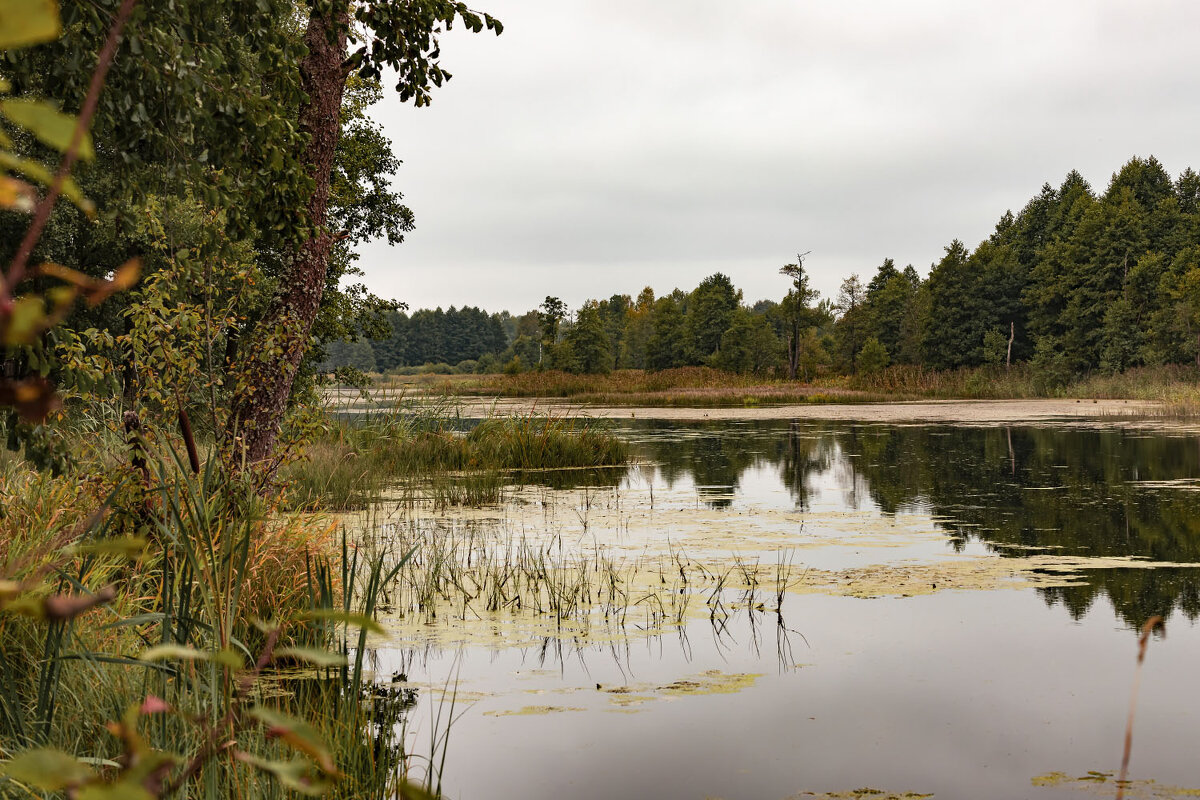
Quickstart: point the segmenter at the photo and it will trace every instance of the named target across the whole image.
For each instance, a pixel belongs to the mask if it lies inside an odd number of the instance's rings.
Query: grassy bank
[[[853,403],[921,400],[1070,398],[1147,400],[1164,403],[1164,412],[1188,416],[1200,414],[1200,368],[1176,365],[1139,368],[1115,375],[1095,374],[1068,379],[1055,379],[1021,364],[1009,370],[993,367],[932,370],[910,366],[894,366],[871,375],[823,377],[808,383],[727,373],[701,366],[660,371],[622,370],[605,375],[578,375],[552,371],[524,373],[517,375],[458,376],[440,381],[413,383],[391,376],[380,380],[383,387],[442,397],[482,397],[551,398],[586,404],[661,407],[719,407],[814,403]]]
[[[397,733],[412,697],[378,688],[364,666],[365,640],[380,589],[395,577],[383,572],[384,557],[401,566],[404,556],[360,551],[348,546],[328,522],[309,516],[285,515],[211,462],[197,476],[170,455],[151,461],[145,477],[109,477],[86,468],[53,476],[12,457],[0,461],[0,751],[7,763],[0,770],[0,796],[33,796],[62,791],[73,797],[285,797],[322,792],[328,797],[390,798],[424,766],[410,757]],[[436,770],[425,770],[436,789]]]
[[[368,503],[390,485],[420,480],[436,504],[482,504],[497,500],[507,472],[522,470],[547,470],[620,466],[628,459],[628,447],[599,423],[571,418],[536,415],[491,418],[472,425],[438,410],[422,412],[408,411],[373,412],[327,418],[323,433],[307,447],[305,457],[283,469],[282,477],[289,487],[289,506],[297,508],[349,509]]]

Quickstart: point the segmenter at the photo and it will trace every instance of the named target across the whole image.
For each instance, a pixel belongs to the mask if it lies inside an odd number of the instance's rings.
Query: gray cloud
[[[1046,180],[1055,183],[1076,167],[1099,189],[1130,155],[1158,155],[1172,172],[1196,165],[1195,131],[1200,127],[1200,76],[1192,63],[1200,6],[1192,2],[1088,0],[1021,2],[844,0],[819,4],[765,0],[734,4],[712,0],[494,0],[486,6],[507,24],[499,39],[456,32],[445,38],[443,63],[456,75],[428,109],[415,110],[389,98],[376,111],[404,163],[397,181],[417,216],[417,230],[397,249],[376,242],[362,249],[368,283],[378,292],[420,306],[471,304],[522,311],[555,293],[576,307],[586,297],[693,286],[712,271],[726,271],[752,300],[784,291],[776,270],[800,249],[810,249],[814,283],[827,296],[850,271],[868,275],[886,255],[925,270],[953,237],[972,245],[986,237],[1005,208],[1019,209]]]

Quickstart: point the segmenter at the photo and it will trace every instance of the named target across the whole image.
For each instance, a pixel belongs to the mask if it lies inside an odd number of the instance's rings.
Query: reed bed
[[[619,370],[607,375],[578,375],[552,371],[448,379],[423,385],[419,391],[447,403],[454,397],[481,396],[564,399],[583,404],[659,407],[719,407],[821,403],[852,403],[947,399],[1012,399],[1057,398],[1146,400],[1161,403],[1166,416],[1191,417],[1200,414],[1200,368],[1190,365],[1169,365],[1135,368],[1119,374],[1093,373],[1075,377],[1049,376],[1022,362],[1011,367],[991,366],[936,370],[914,365],[896,365],[869,375],[823,376],[810,382],[729,373],[705,367],[691,367],[659,371]]]
[[[330,417],[321,436],[307,448],[305,458],[285,467],[281,476],[290,487],[289,502],[292,508],[323,508],[338,510],[360,507],[378,499],[385,488],[402,482],[419,482],[415,495],[424,491],[440,499],[441,504],[485,504],[499,501],[505,472],[622,466],[629,458],[628,446],[599,422],[546,415],[489,418],[475,423],[441,411],[407,408]]]

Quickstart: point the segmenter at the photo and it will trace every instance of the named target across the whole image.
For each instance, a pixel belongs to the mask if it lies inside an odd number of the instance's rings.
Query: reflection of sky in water
[[[782,616],[736,608],[726,631],[693,620],[683,635],[637,636],[613,644],[549,639],[543,647],[388,648],[380,651],[380,671],[404,670],[412,681],[438,686],[457,674],[461,692],[475,700],[451,730],[444,789],[454,798],[787,798],[803,791],[843,791],[860,787],[935,793],[938,798],[1076,797],[1077,791],[1033,788],[1029,779],[1054,770],[1076,775],[1118,769],[1135,649],[1131,628],[1155,610],[1168,613],[1168,638],[1153,641],[1145,664],[1131,776],[1195,787],[1194,744],[1200,732],[1200,709],[1190,694],[1200,653],[1200,629],[1183,613],[1199,604],[1194,570],[1111,569],[1086,575],[1088,585],[1052,590],[955,591],[910,598],[860,599],[814,595],[789,595]],[[674,509],[703,509],[714,532],[757,521],[756,535],[771,535],[770,518],[800,536],[791,514],[802,508],[803,534],[819,546],[796,550],[798,570],[930,558],[954,552],[1008,554],[1026,547],[1051,547],[1082,555],[1150,555],[1159,560],[1200,561],[1194,530],[1198,447],[1177,437],[1079,431],[805,426],[789,451],[777,445],[787,423],[720,427],[640,426],[629,429],[648,464],[627,474],[617,491],[628,509],[647,502],[651,487],[660,521]],[[892,548],[854,548],[837,520],[893,519],[939,533]],[[661,688],[714,671],[761,676],[737,693],[672,696]],[[436,704],[427,688],[411,720],[416,749],[426,748]],[[647,700],[620,706],[605,689],[618,685]],[[544,714],[498,715],[538,706],[568,709]]]
[[[1049,611],[1032,593],[1003,591],[873,601],[813,596],[789,598],[786,625],[804,635],[790,635],[796,669],[779,669],[773,620],[766,617],[756,652],[743,616],[720,645],[704,623],[692,624],[686,646],[673,636],[605,648],[489,651],[481,647],[427,656],[405,664],[411,680],[441,685],[447,675],[459,674],[463,693],[482,693],[452,730],[446,776],[449,795],[460,799],[534,797],[787,798],[803,790],[845,790],[863,786],[934,793],[940,798],[1072,797],[1030,787],[1030,778],[1049,772],[1117,769],[1134,655],[1134,638],[1113,626],[1108,609],[1095,609],[1077,622]],[[1195,628],[1172,618],[1169,638],[1151,643],[1140,703],[1133,776],[1195,786],[1192,749],[1200,724],[1194,703],[1180,702],[1193,682],[1200,639]],[[668,697],[655,689],[709,671],[760,674],[753,687],[733,694]],[[650,698],[626,714],[601,687],[629,685],[633,693]],[[583,709],[524,716],[493,716],[531,706]],[[429,732],[430,705],[417,710],[418,739]],[[383,653],[383,667],[396,666],[398,653]]]

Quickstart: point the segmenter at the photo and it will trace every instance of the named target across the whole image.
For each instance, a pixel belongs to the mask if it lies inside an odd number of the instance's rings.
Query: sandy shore
[[[785,420],[796,419],[883,422],[1009,423],[1063,420],[1104,420],[1116,422],[1133,417],[1153,416],[1162,405],[1156,402],[1128,400],[1080,400],[1062,399],[925,401],[863,404],[807,404],[761,407],[702,408],[590,406],[550,400],[516,399],[478,400],[463,398],[460,407],[465,416],[503,415],[536,413],[563,414],[600,418],[631,418],[666,420]]]

